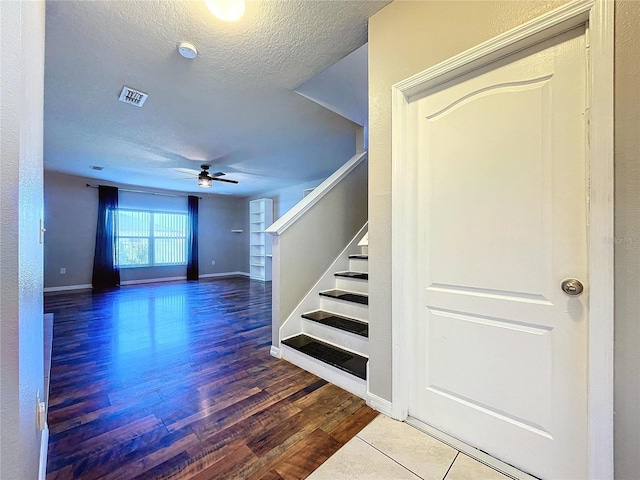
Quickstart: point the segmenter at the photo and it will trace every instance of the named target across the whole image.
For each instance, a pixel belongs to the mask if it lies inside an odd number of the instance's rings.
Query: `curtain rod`
[[[119,191],[123,191],[133,193],[140,193],[159,196],[176,197],[188,197],[189,195],[174,194],[158,192],[154,192],[138,190],[128,189],[116,187]],[[98,185],[92,185],[87,183],[85,187],[94,188],[98,188]],[[197,196],[198,199],[202,199],[204,197]],[[194,196],[196,195],[191,195]]]

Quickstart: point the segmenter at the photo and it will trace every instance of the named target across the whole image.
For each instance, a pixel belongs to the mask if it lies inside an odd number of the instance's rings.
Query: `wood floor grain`
[[[48,455],[47,479],[174,479],[301,479],[306,477],[377,415],[360,399],[319,378],[269,354],[271,339],[271,284],[235,278],[129,286],[116,291],[93,294],[87,292],[46,295],[45,311],[55,313],[49,412],[50,441]]]

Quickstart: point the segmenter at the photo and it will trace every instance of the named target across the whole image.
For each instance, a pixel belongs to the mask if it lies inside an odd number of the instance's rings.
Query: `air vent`
[[[140,107],[142,107],[148,96],[146,93],[132,89],[129,87],[124,86],[120,95],[119,100],[125,103],[128,103]]]

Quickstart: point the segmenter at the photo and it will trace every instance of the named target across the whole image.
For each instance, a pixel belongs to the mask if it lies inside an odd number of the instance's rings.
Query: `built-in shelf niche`
[[[273,222],[273,203],[272,199],[266,198],[261,199],[253,200],[249,202],[250,217],[249,221],[250,227],[250,277],[256,280],[267,281],[271,281],[271,235],[264,232]]]

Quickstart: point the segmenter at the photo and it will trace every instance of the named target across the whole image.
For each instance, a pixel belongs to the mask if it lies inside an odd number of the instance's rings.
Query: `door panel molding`
[[[427,287],[427,291],[438,292],[445,292],[451,294],[468,295],[496,299],[503,299],[511,301],[517,301],[529,303],[534,303],[544,305],[552,305],[552,302],[543,295],[538,293],[509,291],[507,290],[498,290],[457,285],[452,285],[434,283]]]
[[[479,410],[517,425],[522,428],[526,428],[533,433],[546,438],[550,439],[553,437],[542,426],[527,420],[499,410],[491,406],[482,404],[474,400],[462,396],[454,392],[450,392],[437,386],[429,387],[430,391],[448,398],[452,400],[463,404],[471,408]]]
[[[587,159],[589,175],[589,263],[588,388],[588,473],[590,479],[613,479],[613,240],[613,2],[609,0],[578,0],[565,5],[392,86],[393,115],[392,190],[392,310],[393,314],[392,329],[393,388],[392,409],[394,418],[402,420],[407,418],[409,395],[409,363],[408,352],[411,318],[417,318],[418,272],[416,266],[417,238],[414,226],[418,213],[415,200],[418,196],[418,186],[408,164],[407,138],[411,125],[407,117],[408,105],[426,91],[578,26],[585,25],[589,68],[587,105],[589,110]]]
[[[458,99],[432,114],[426,116],[426,120],[434,120],[460,105],[471,101],[478,97],[491,92],[502,91],[509,93],[514,91],[531,90],[544,87],[548,83],[551,78],[551,75],[547,75],[542,77],[515,82],[502,83],[494,85],[471,92]]]
[[[411,99],[416,96],[443,83],[480,68],[495,61],[579,26],[590,23],[594,20],[599,21],[596,10],[600,8],[599,3],[611,3],[607,0],[578,0],[566,4],[546,14],[495,37],[453,57],[393,85],[391,89],[400,91],[404,97]],[[611,15],[611,26],[614,19]]]

